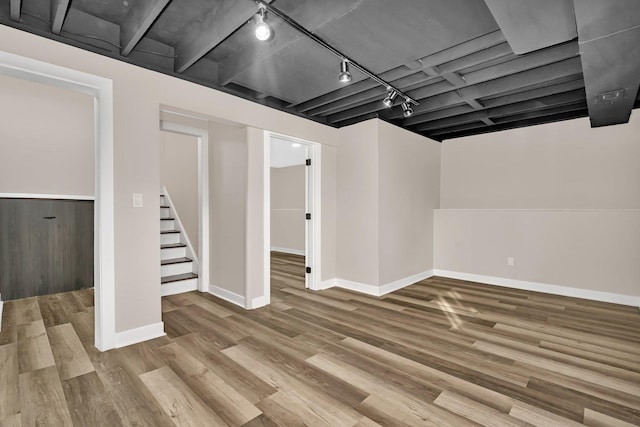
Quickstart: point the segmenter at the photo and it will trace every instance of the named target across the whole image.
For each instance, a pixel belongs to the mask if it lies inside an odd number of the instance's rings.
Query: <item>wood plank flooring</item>
[[[93,346],[93,293],[88,290],[6,302],[0,334],[0,425],[105,426],[317,426],[489,425],[494,426],[623,426],[640,425],[640,309],[629,307],[496,287],[434,277],[378,299],[338,289],[314,292],[304,290],[304,260],[300,256],[272,253],[272,305],[248,312],[210,295],[194,292],[162,298],[166,337],[100,354]]]

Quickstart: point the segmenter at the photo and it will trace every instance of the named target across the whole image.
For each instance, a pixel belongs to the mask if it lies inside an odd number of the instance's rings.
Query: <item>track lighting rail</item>
[[[406,102],[417,106],[420,103],[409,96],[383,79],[379,77],[369,70],[342,53],[320,37],[309,31],[296,21],[277,8],[261,0],[255,0],[256,4],[265,9],[282,20],[290,26],[326,49],[342,60],[347,62],[348,64],[386,88],[388,92],[396,92],[398,96],[404,98]]]

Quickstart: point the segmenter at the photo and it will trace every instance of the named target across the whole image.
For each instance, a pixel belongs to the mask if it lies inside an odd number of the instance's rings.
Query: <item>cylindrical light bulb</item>
[[[264,20],[264,10],[262,9],[256,16],[255,35],[258,40],[263,41],[269,40],[272,34],[271,28]]]

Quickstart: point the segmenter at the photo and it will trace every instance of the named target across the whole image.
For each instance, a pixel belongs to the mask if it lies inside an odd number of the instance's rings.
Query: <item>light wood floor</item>
[[[109,426],[127,425],[174,426],[246,425],[250,426],[353,425],[434,425],[439,426],[494,425],[640,425],[640,310],[634,308],[494,287],[434,277],[379,299],[335,289],[315,293],[304,290],[302,257],[273,254],[272,306],[247,312],[213,297],[195,292],[162,298],[162,307],[167,337],[101,354],[93,348],[93,297],[90,290],[7,302],[0,337],[0,425]]]

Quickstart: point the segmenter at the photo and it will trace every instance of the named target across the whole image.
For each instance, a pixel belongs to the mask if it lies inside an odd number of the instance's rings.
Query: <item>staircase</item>
[[[161,272],[161,295],[164,296],[197,290],[198,270],[194,252],[181,224],[166,188],[163,188],[160,198]]]

